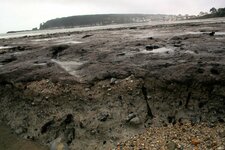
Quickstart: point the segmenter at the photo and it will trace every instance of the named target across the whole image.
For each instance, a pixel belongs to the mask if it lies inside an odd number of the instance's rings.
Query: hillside
[[[53,19],[46,22],[40,25],[40,29],[57,28],[65,28],[77,26],[84,26],[103,25],[116,24],[131,23],[146,22],[151,21],[168,20],[175,16],[169,15],[156,15],[136,14],[104,14],[102,15],[92,15],[74,16],[66,17]]]
[[[225,17],[225,8],[221,8],[217,9],[213,8],[210,10],[211,14],[209,14],[196,18],[199,19],[214,18],[219,17]]]

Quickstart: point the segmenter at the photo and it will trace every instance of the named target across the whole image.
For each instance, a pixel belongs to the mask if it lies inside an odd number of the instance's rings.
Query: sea
[[[170,24],[186,23],[197,22],[211,23],[215,23],[216,22],[221,23],[221,22],[225,23],[225,18],[223,17],[221,18],[204,19],[200,20],[190,20],[172,21],[156,21],[141,23],[120,24],[107,25],[101,26],[95,26],[83,27],[65,28],[56,29],[40,30],[30,31],[11,33],[6,33],[0,34],[0,39],[17,38],[27,36],[33,36],[50,34],[61,33],[66,33],[80,31],[90,31],[94,30],[111,29],[122,28],[127,27],[146,26],[151,25]]]

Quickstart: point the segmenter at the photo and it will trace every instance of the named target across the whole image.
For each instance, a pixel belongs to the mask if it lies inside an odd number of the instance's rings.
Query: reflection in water
[[[9,49],[14,47],[8,46],[0,46],[0,50],[3,49]]]
[[[43,146],[41,146],[36,143],[26,140],[19,139],[18,137],[10,132],[10,129],[9,129],[5,126],[0,125],[0,150],[47,150],[47,148]]]

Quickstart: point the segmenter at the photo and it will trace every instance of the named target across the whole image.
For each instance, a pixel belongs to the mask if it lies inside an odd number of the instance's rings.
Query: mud
[[[191,22],[179,24],[169,24],[146,26],[139,26],[135,28],[123,28],[78,32],[52,34],[18,38],[0,39],[0,45],[14,46],[14,48],[1,49],[0,60],[0,119],[22,138],[34,140],[42,144],[49,145],[57,138],[63,136],[71,149],[107,149],[114,148],[118,143],[142,132],[149,127],[160,127],[190,121],[193,125],[203,122],[213,127],[214,124],[225,122],[225,47],[224,34],[209,35],[210,32],[215,31],[221,33],[225,33],[225,23],[220,20],[213,19],[210,23],[200,22]],[[151,45],[153,49],[146,48]],[[63,36],[63,42],[59,39]]]

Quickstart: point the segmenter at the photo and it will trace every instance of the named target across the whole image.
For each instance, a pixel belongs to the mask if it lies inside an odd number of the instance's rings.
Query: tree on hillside
[[[221,17],[225,16],[225,8],[219,8],[217,11],[218,16]]]
[[[211,14],[215,14],[217,11],[217,9],[213,7],[213,8],[210,9]]]
[[[225,8],[219,8],[217,9],[213,7],[213,8],[210,9],[211,14],[206,13],[202,12],[201,11],[198,17],[203,19],[210,18],[221,17],[225,17]]]

